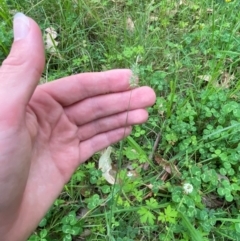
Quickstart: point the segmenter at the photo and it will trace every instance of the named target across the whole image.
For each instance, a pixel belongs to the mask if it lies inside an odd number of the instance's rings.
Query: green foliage
[[[71,211],[68,213],[62,218],[58,220],[57,224],[55,224],[55,232],[52,232],[52,228],[50,224],[52,220],[53,221],[52,217],[54,208],[52,208],[48,213],[41,221],[39,224],[39,228],[41,228],[38,234],[33,234],[29,239],[29,241],[50,241],[61,238],[61,240],[68,241],[68,240],[72,241],[74,236],[80,235],[83,232],[82,223],[77,217],[75,211]]]
[[[2,61],[7,55],[8,54],[12,39],[12,33],[11,35],[12,30],[11,29],[7,24],[6,22],[2,21],[0,23],[0,40],[1,38],[0,45],[0,61]]]
[[[64,234],[63,240],[66,241],[72,240],[72,235],[74,236],[79,235],[82,231],[82,227],[78,225],[78,221],[75,212],[70,212],[67,216],[63,217],[62,221],[62,231]]]
[[[35,235],[35,234],[30,237],[29,240],[30,241],[47,241],[46,236],[47,238],[48,232],[46,229],[44,229],[40,231],[39,234],[40,235]]]
[[[99,196],[98,194],[95,194],[92,196],[87,200],[86,201],[87,205],[88,203],[87,207],[90,209],[94,209],[95,208],[102,203],[102,201]]]
[[[176,223],[176,219],[178,215],[178,212],[173,208],[169,205],[170,206],[167,206],[164,210],[164,212],[160,212],[158,219],[158,220],[162,222],[166,222],[174,224]]]
[[[148,209],[144,207],[141,207],[139,211],[138,209],[138,213],[140,216],[140,220],[142,223],[146,223],[150,225],[154,225],[154,221],[156,218],[152,212]]]
[[[204,240],[203,237],[203,236],[200,232],[195,229],[189,220],[185,215],[180,212],[181,213],[179,213],[182,219],[182,221],[184,225],[190,233],[190,236],[193,241],[200,241]]]
[[[39,23],[42,31],[51,26],[57,30],[57,55],[46,51],[47,64],[44,75],[48,81],[81,72],[100,71],[115,68],[131,68],[139,80],[138,85],[148,85],[155,89],[157,99],[156,104],[148,109],[149,119],[146,124],[134,127],[132,135],[115,148],[113,155],[113,171],[117,173],[117,182],[114,186],[107,183],[98,167],[99,153],[78,168],[69,182],[46,216],[42,219],[37,230],[29,239],[33,241],[79,240],[106,240],[129,241],[133,240],[160,241],[179,240],[183,241],[202,240],[239,240],[239,212],[240,170],[239,166],[240,146],[240,87],[239,54],[240,50],[239,23],[239,1],[170,1],[166,0],[158,1],[107,0],[75,1],[66,0],[52,1],[18,1],[12,0],[0,2],[0,56],[1,62],[9,52],[12,39],[12,11],[23,11]],[[184,190],[185,183],[194,187],[190,193]],[[134,79],[131,87],[137,87]],[[128,25],[131,19],[132,29]],[[159,135],[159,142],[155,141]]]

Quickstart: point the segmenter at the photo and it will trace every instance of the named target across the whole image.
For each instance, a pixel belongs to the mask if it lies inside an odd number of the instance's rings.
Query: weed
[[[112,186],[103,177],[98,167],[99,153],[92,157],[89,161],[78,168],[70,181],[29,240],[43,241],[66,240],[99,240],[123,241],[142,240],[161,241],[178,240],[182,241],[197,240],[239,240],[240,232],[239,212],[240,170],[239,166],[240,148],[239,140],[240,132],[240,105],[239,96],[240,82],[239,57],[240,47],[239,1],[166,1],[95,0],[87,1],[78,0],[40,1],[13,1],[0,2],[0,16],[3,20],[0,24],[0,57],[2,61],[9,51],[11,39],[9,32],[11,27],[10,21],[11,11],[23,11],[35,19],[40,24],[42,31],[53,26],[57,33],[57,40],[56,52],[46,51],[47,65],[44,75],[48,81],[79,72],[98,71],[114,68],[131,68],[139,77],[139,85],[149,85],[154,88],[157,95],[156,105],[148,109],[149,119],[146,124],[134,127],[132,135],[119,145],[115,145],[115,150],[112,154],[113,170],[119,180]],[[134,78],[132,85],[137,85]]]

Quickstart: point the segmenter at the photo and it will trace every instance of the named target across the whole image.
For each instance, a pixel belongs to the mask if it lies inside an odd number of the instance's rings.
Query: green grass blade
[[[184,225],[188,230],[190,234],[192,241],[202,241],[203,239],[203,237],[201,233],[195,229],[193,225],[191,224],[189,220],[183,213],[179,212],[180,215],[182,219],[182,221]]]

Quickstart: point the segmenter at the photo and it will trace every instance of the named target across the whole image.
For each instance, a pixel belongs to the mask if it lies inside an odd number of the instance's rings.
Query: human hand
[[[76,168],[96,152],[120,140],[131,132],[131,125],[143,123],[149,117],[145,108],[155,103],[155,95],[152,89],[148,87],[142,87],[131,90],[129,82],[132,74],[130,70],[115,70],[98,73],[85,73],[60,79],[43,85],[37,86],[44,67],[44,50],[41,33],[36,23],[31,19],[19,13],[14,19],[14,42],[9,56],[3,63],[0,69],[0,181],[0,234],[1,240],[16,241],[26,240],[31,233],[36,227],[54,201],[60,193],[64,185],[70,178]]]

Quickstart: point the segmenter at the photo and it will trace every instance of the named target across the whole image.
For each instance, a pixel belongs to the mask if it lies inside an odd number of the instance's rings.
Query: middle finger
[[[154,94],[152,89],[148,87],[142,87],[135,89],[124,92],[104,95],[102,95],[86,99],[82,101],[67,107],[64,109],[66,114],[71,122],[79,126],[98,119],[109,116],[126,111],[136,109],[145,108],[152,105],[154,101]],[[153,96],[153,98],[150,97]]]

